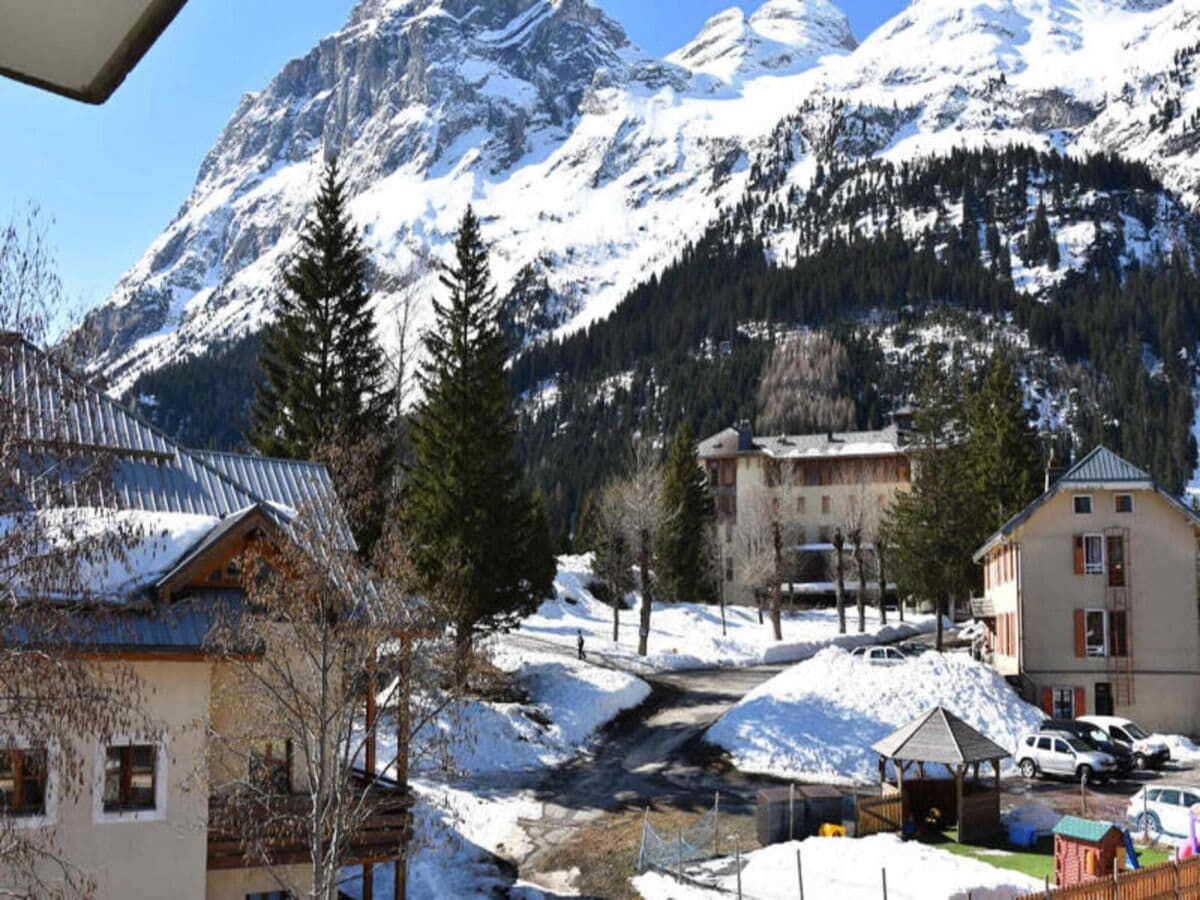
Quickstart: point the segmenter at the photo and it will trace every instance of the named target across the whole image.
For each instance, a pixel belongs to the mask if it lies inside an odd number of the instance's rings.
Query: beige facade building
[[[1103,448],[1097,448],[1072,467],[1042,496],[990,538],[974,557],[984,568],[985,594],[975,611],[988,623],[988,653],[995,668],[1018,684],[1026,696],[1054,717],[1067,718],[1088,714],[1128,716],[1149,729],[1194,734],[1200,731],[1200,614],[1197,576],[1200,517],[1153,481],[1148,474]]]
[[[776,524],[781,542],[783,591],[799,601],[824,602],[833,594],[833,539],[840,530],[850,551],[857,534],[867,550],[895,493],[908,489],[912,477],[906,431],[896,424],[879,431],[769,436],[755,435],[747,422],[718,433],[699,443],[699,453],[715,502],[718,525],[718,553],[727,602],[750,604],[764,588],[763,568],[774,570],[773,559]],[[852,565],[847,564],[848,589],[853,590],[857,584]]]
[[[102,459],[106,513],[97,513],[95,502],[79,499],[74,508],[43,506],[32,489],[25,498],[38,510],[81,513],[89,527],[102,530],[117,520],[133,530],[119,555],[104,562],[90,557],[76,612],[79,629],[59,633],[36,648],[62,654],[83,654],[95,667],[94,674],[132,670],[143,688],[132,704],[145,730],[137,733],[73,735],[51,745],[29,739],[0,717],[0,834],[29,831],[31,842],[50,843],[70,870],[94,882],[97,900],[284,900],[280,879],[261,866],[264,856],[247,858],[245,834],[224,832],[217,814],[225,799],[220,784],[253,782],[271,795],[277,808],[312,805],[299,751],[262,721],[261,741],[242,708],[229,709],[228,666],[211,653],[207,638],[230,610],[244,606],[240,564],[250,542],[279,546],[302,509],[319,501],[334,502],[331,478],[322,465],[185,449],[92,388],[17,336],[0,335],[0,388],[5,410],[29,431],[19,439],[43,449],[27,456],[31,466],[41,465],[50,448],[74,448],[80,459]],[[349,863],[382,863],[396,861],[408,824],[406,792],[385,779],[370,778],[370,791],[380,799],[366,827],[355,832]],[[302,842],[271,839],[269,860],[300,890],[311,877],[310,850]],[[242,754],[217,753],[210,734],[252,731]],[[51,886],[62,883],[62,869],[46,859],[45,878]],[[367,790],[367,777],[356,770],[350,774],[354,789]],[[23,634],[19,627],[3,636],[19,649]],[[0,893],[16,875],[0,866]],[[32,593],[22,599],[32,607],[50,601]],[[8,484],[40,484],[19,476]],[[236,716],[240,728],[225,727]]]

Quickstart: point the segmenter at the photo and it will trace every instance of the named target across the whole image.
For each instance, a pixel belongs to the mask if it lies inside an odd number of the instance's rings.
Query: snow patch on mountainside
[[[352,208],[382,273],[375,300],[383,334],[402,285],[424,298],[436,291],[436,271],[465,205],[475,203],[502,292],[533,278],[552,303],[542,330],[576,330],[608,314],[634,285],[666,266],[722,212],[744,197],[752,165],[784,118],[804,107],[809,137],[788,160],[785,185],[807,187],[822,160],[880,157],[901,161],[962,146],[1019,143],[1068,151],[1112,150],[1148,163],[1188,205],[1200,202],[1200,91],[1196,86],[1200,24],[1199,0],[1145,3],[1098,0],[919,0],[856,46],[842,13],[826,0],[770,0],[749,16],[733,9],[710,20],[697,38],[663,61],[633,47],[620,25],[583,0],[363,0],[342,30],[284,68],[265,90],[245,97],[201,168],[195,188],[178,215],[77,335],[78,348],[120,393],[141,373],[261,328],[324,158],[337,153],[354,197]],[[1130,241],[1131,253],[1148,258],[1165,249],[1152,225],[1143,239]],[[1046,284],[1061,275],[1017,272],[1024,285]],[[1085,234],[1059,236],[1067,260]]]

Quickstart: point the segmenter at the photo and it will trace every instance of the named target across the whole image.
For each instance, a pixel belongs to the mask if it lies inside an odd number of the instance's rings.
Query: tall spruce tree
[[[910,491],[898,494],[890,507],[884,529],[891,538],[888,561],[901,590],[932,603],[937,614],[936,638],[939,651],[943,642],[943,616],[950,612],[953,601],[968,594],[977,576],[971,557],[977,546],[977,511],[973,506],[968,456],[962,436],[962,411],[961,372],[956,362],[949,373],[943,370],[933,350],[920,375],[919,406],[914,421],[917,433],[914,449],[914,475]]]
[[[499,309],[478,220],[469,207],[461,222],[453,261],[441,279],[448,298],[434,301],[435,324],[422,336],[428,362],[418,378],[423,394],[411,422],[413,465],[405,481],[401,512],[412,547],[413,560],[423,577],[436,584],[455,583],[455,604],[446,613],[455,631],[462,663],[466,661],[474,638],[511,625],[520,617],[529,614],[552,589],[554,569],[545,522],[523,486],[515,460],[516,427],[506,370],[507,346],[500,324]]]
[[[274,300],[275,321],[265,330],[261,360],[263,375],[251,413],[251,442],[266,455],[300,459],[321,459],[329,463],[341,496],[345,499],[355,534],[365,551],[373,545],[382,527],[382,503],[357,505],[354,498],[378,494],[357,489],[385,479],[391,456],[381,437],[389,432],[390,409],[385,389],[385,359],[376,337],[371,303],[369,258],[349,214],[345,184],[335,159],[326,165],[314,209],[301,230],[299,247],[282,270],[283,287]]]
[[[700,465],[695,437],[689,424],[684,423],[677,431],[669,449],[663,480],[664,526],[657,536],[656,554],[660,596],[679,601],[710,602],[715,598],[707,559],[711,541],[709,535],[713,507],[704,471]]]
[[[1038,495],[1041,463],[1037,434],[1023,402],[1023,392],[1010,356],[998,350],[992,358],[978,390],[972,394],[966,405],[966,417],[969,430],[966,447],[970,476],[970,487],[976,498],[975,508],[979,511],[977,535],[981,542]]]

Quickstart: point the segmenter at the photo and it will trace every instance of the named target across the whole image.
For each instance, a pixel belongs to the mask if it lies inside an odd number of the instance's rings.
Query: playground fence
[[[1111,900],[1200,900],[1200,857],[1195,857],[1179,862],[1169,862],[1137,870],[1125,870],[1114,875],[1066,888],[1050,888],[1022,896],[1018,900]]]

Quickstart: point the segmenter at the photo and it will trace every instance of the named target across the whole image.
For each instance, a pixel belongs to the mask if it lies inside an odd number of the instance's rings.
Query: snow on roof
[[[745,435],[736,428],[729,428],[701,442],[698,453],[702,457],[726,456],[741,453],[761,454],[776,459],[813,459],[851,457],[892,456],[904,452],[905,444],[900,428],[893,424],[881,430],[846,432],[831,432],[801,435],[753,436],[748,444],[744,441]]]
[[[115,558],[89,570],[88,591],[106,596],[139,590],[165,574],[189,551],[213,536],[227,517],[236,517],[251,507],[259,507],[286,529],[303,509],[313,509],[318,519],[336,518],[333,528],[339,541],[353,547],[353,539],[341,513],[329,473],[323,465],[309,462],[190,450],[112,399],[24,338],[10,333],[0,335],[0,388],[20,407],[23,438],[33,446],[43,446],[52,457],[55,447],[70,446],[85,454],[94,453],[106,466],[107,486],[94,497],[64,481],[67,507],[37,513],[59,518],[61,533],[97,537],[101,529],[115,528],[136,534]],[[38,478],[32,478],[29,501],[36,510],[43,498],[37,495]],[[46,459],[44,476],[55,470],[55,459]]]

